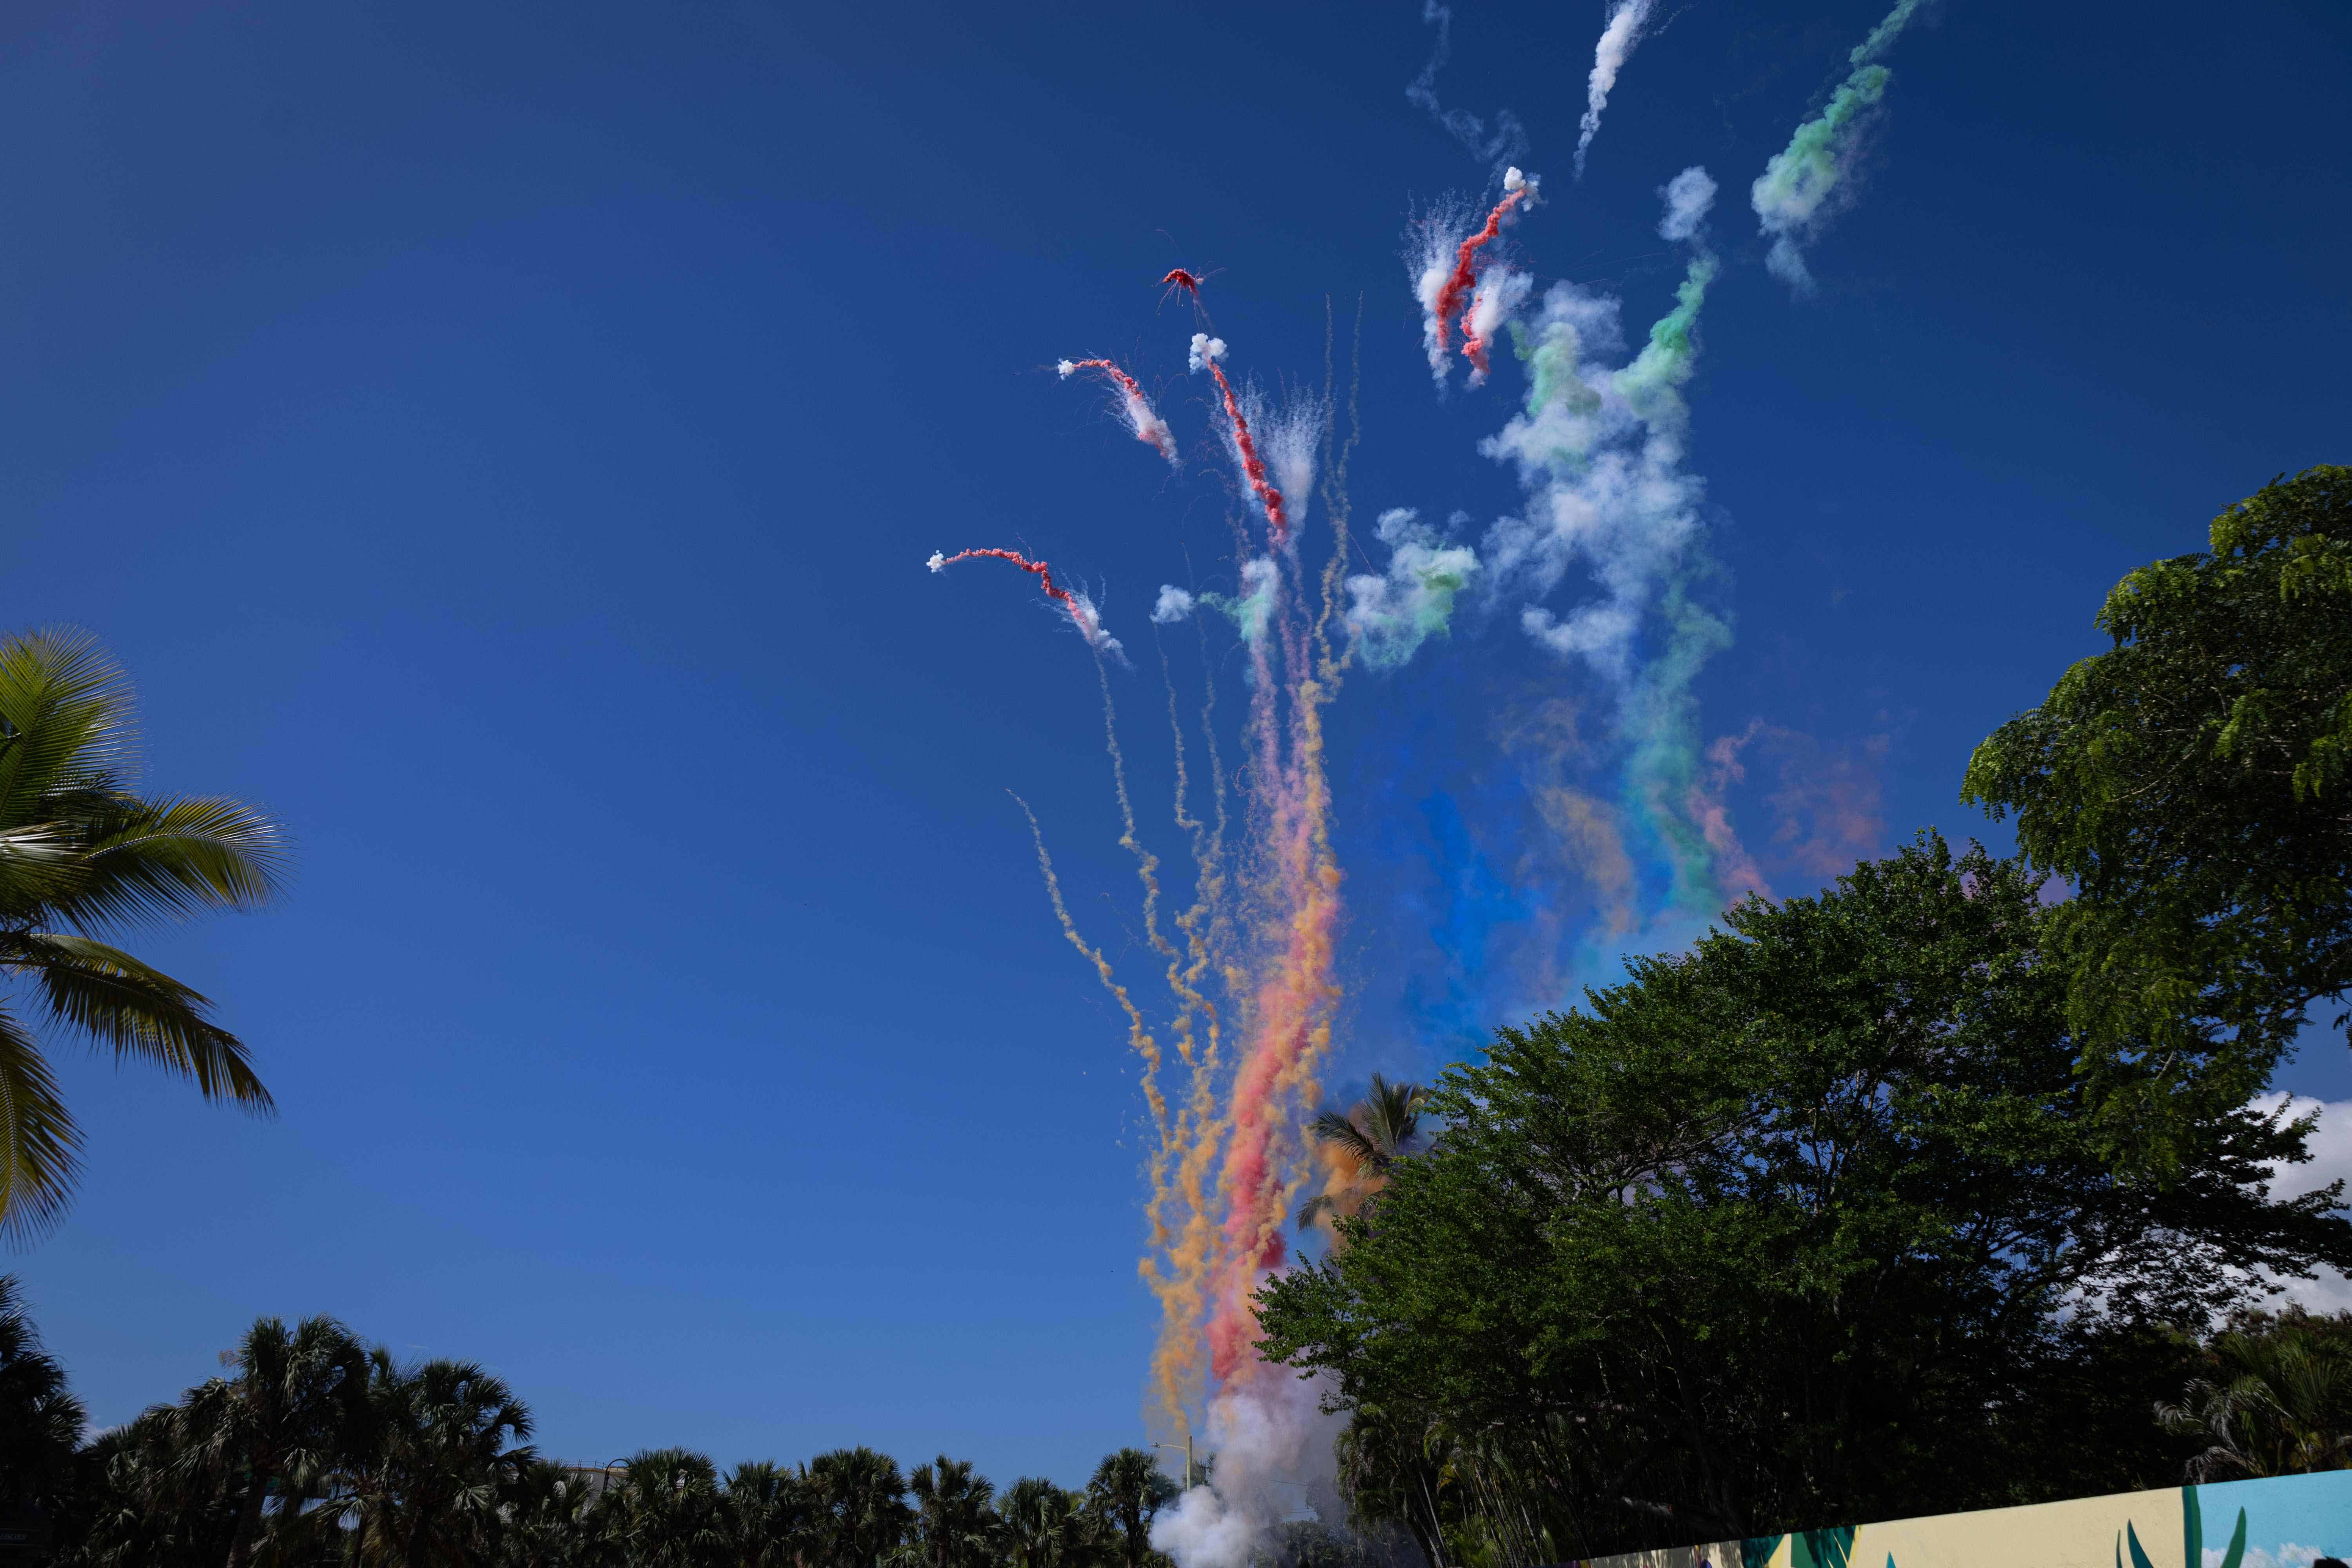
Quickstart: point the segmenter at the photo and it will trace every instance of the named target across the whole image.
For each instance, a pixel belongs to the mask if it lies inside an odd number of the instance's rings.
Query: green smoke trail
[[[1834,90],[1821,113],[1799,125],[1785,151],[1774,155],[1751,188],[1751,202],[1763,233],[1773,240],[1766,259],[1769,271],[1801,293],[1813,287],[1800,245],[1835,210],[1831,205],[1853,167],[1866,112],[1882,100],[1894,73],[1875,61],[1896,39],[1927,0],[1900,0],[1849,58],[1850,74]]]

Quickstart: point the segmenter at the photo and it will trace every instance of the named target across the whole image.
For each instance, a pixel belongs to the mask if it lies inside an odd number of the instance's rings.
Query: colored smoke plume
[[[1470,384],[1479,384],[1488,373],[1486,348],[1496,326],[1526,297],[1530,282],[1500,267],[1486,289],[1478,289],[1484,250],[1498,237],[1503,225],[1518,208],[1535,204],[1539,181],[1514,166],[1505,171],[1503,197],[1488,212],[1481,226],[1464,234],[1460,208],[1444,204],[1416,224],[1416,242],[1406,257],[1416,296],[1423,310],[1423,344],[1434,379],[1442,385],[1446,379],[1453,337],[1457,330],[1463,338],[1463,353],[1472,365]]]
[[[1221,365],[1228,348],[1223,340],[1198,331],[1192,335],[1189,363],[1193,373],[1204,368],[1211,373],[1218,388],[1226,419],[1224,434],[1228,447],[1244,479],[1263,508],[1272,542],[1278,546],[1286,542],[1289,525],[1285,496],[1271,479],[1266,463],[1262,458],[1246,411]]]
[[[1481,569],[1478,557],[1471,547],[1448,542],[1409,508],[1386,510],[1375,523],[1375,536],[1391,549],[1386,574],[1349,575],[1345,582],[1349,602],[1343,621],[1357,656],[1373,668],[1394,668],[1409,661],[1426,639],[1447,635],[1454,604]]]
[[[1116,406],[1136,437],[1158,450],[1171,466],[1178,466],[1179,460],[1174,437],[1134,378],[1108,358],[1076,360],[1064,359],[1057,363],[1058,374],[1065,381],[1080,370],[1095,370],[1113,385],[1116,395]]]
[[[1761,233],[1772,241],[1767,258],[1767,269],[1801,295],[1814,287],[1801,248],[1852,197],[1850,180],[1873,110],[1884,98],[1893,72],[1874,60],[1893,44],[1926,0],[1900,0],[1848,59],[1852,69],[1820,112],[1799,126],[1786,149],[1773,156],[1750,190]]]
[[[1056,584],[1047,563],[1030,560],[1015,551],[991,548],[967,550],[951,556],[935,551],[926,563],[931,572],[941,574],[947,566],[970,559],[987,558],[1005,561],[1036,578],[1047,597],[1061,605],[1089,647],[1101,655],[1124,662],[1123,646],[1104,628],[1097,609],[1085,592],[1066,589]]]
[[[1611,92],[1622,68],[1639,43],[1655,0],[1622,0],[1610,14],[1595,47],[1595,58],[1588,84],[1588,107],[1580,122],[1580,134],[1574,155],[1575,176],[1580,180],[1586,165],[1588,150],[1598,131]]]

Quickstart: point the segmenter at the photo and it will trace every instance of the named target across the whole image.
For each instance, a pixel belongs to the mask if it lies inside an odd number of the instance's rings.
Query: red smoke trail
[[[1138,439],[1155,447],[1171,465],[1179,461],[1174,438],[1169,426],[1161,420],[1137,381],[1108,358],[1059,361],[1058,372],[1065,380],[1082,368],[1098,371],[1116,384],[1120,391],[1122,412]]]
[[[1475,335],[1470,325],[1466,299],[1475,283],[1477,252],[1497,237],[1502,222],[1533,187],[1523,185],[1508,191],[1491,211],[1483,227],[1462,241],[1457,250],[1454,268],[1438,292],[1434,306],[1438,351],[1442,353],[1446,346],[1449,319],[1459,310],[1463,318],[1464,353],[1481,374],[1487,369],[1485,340]]]
[[[926,563],[933,573],[940,573],[948,565],[971,558],[992,558],[1005,561],[1037,578],[1045,594],[1062,605],[1085,640],[1097,651],[1118,656],[1122,651],[1118,641],[1105,631],[1094,605],[1087,596],[1063,588],[1055,582],[1047,562],[1034,562],[1015,551],[986,548],[967,550],[951,556],[937,552]]]
[[[1217,383],[1248,482],[1264,508],[1274,544],[1286,543],[1288,526],[1286,504],[1280,490],[1269,480],[1267,468],[1259,456],[1247,422],[1239,407],[1234,393],[1217,361],[1223,352],[1223,341],[1195,333],[1193,355],[1197,363],[1206,365]]]

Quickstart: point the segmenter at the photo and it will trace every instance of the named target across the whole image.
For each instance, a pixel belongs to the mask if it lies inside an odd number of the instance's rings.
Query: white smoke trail
[[[1580,179],[1585,168],[1588,150],[1598,131],[1606,103],[1622,67],[1639,43],[1655,0],[1622,0],[1612,12],[1596,45],[1594,64],[1589,79],[1587,109],[1580,122],[1580,136],[1574,155],[1575,177]]]
[[[1496,168],[1525,158],[1529,144],[1526,131],[1508,110],[1497,110],[1491,138],[1480,118],[1459,110],[1449,110],[1443,108],[1434,91],[1435,76],[1450,60],[1451,8],[1432,0],[1425,0],[1423,21],[1436,24],[1437,35],[1431,58],[1420,74],[1404,89],[1408,101],[1422,109],[1480,160]]]
[[[1279,410],[1268,413],[1254,385],[1246,395],[1245,409],[1264,457],[1289,508],[1290,537],[1296,539],[1313,492],[1318,455],[1329,424],[1331,406],[1321,394],[1295,389]]]

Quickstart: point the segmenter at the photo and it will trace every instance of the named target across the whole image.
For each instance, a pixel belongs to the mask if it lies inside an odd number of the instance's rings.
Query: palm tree
[[[506,1503],[524,1479],[535,1456],[520,1444],[532,1432],[531,1417],[505,1383],[472,1363],[439,1359],[404,1369],[380,1348],[371,1353],[369,1454],[331,1510],[352,1524],[349,1544],[362,1562],[415,1568],[480,1559],[495,1547]]]
[[[2186,1479],[2198,1484],[2236,1476],[2259,1477],[2352,1468],[2352,1313],[2316,1317],[2294,1307],[2280,1314],[2246,1312],[2211,1341],[2205,1351],[2206,1373],[2189,1382],[2180,1405],[2158,1404],[2156,1416],[2168,1432],[2210,1438],[2210,1446],[2189,1463]]]
[[[591,1485],[582,1472],[548,1461],[534,1459],[523,1467],[508,1493],[497,1561],[505,1568],[620,1568],[627,1562],[618,1531],[607,1528],[619,1510],[604,1505],[601,1488]]]
[[[1158,1468],[1157,1458],[1149,1450],[1126,1447],[1104,1458],[1087,1484],[1087,1492],[1089,1509],[1118,1531],[1123,1568],[1143,1568],[1150,1554],[1150,1530],[1158,1510],[1180,1496],[1181,1489]]]
[[[45,630],[0,639],[0,965],[27,987],[33,1016],[50,1032],[81,1035],[121,1059],[138,1059],[194,1081],[202,1095],[267,1113],[272,1104],[238,1038],[211,1021],[207,998],[96,936],[99,932],[219,910],[257,908],[277,891],[285,847],[277,826],[253,807],[220,797],[142,797],[130,787],[135,754],[132,691],[124,675],[85,633]],[[35,1030],[0,994],[0,1232],[20,1240],[42,1233],[60,1218],[78,1173],[80,1136]]]
[[[0,1520],[20,1524],[36,1516],[54,1524],[72,1481],[75,1458],[86,1420],[84,1409],[69,1392],[63,1367],[44,1351],[37,1331],[23,1306],[15,1276],[0,1276]]]
[[[1097,1536],[1083,1507],[1086,1494],[1068,1492],[1043,1478],[1022,1478],[1000,1496],[998,1510],[1002,1521],[1000,1534],[1002,1556],[1008,1568],[1078,1568],[1089,1560]]]
[[[97,1436],[79,1457],[79,1498],[69,1530],[67,1561],[84,1568],[177,1568],[184,1564],[215,1568],[230,1551],[236,1522],[236,1500],[208,1484],[184,1459],[184,1432],[178,1406],[154,1406],[131,1422]]]
[[[814,1542],[814,1503],[804,1478],[792,1469],[771,1462],[740,1463],[727,1478],[719,1500],[718,1527],[725,1561],[734,1568],[793,1568]]]
[[[912,1516],[903,1499],[908,1488],[895,1460],[868,1447],[859,1447],[821,1454],[809,1462],[806,1472],[821,1513],[824,1559],[831,1568],[877,1568],[898,1547]]]
[[[1303,1229],[1327,1218],[1352,1215],[1360,1212],[1365,1201],[1383,1186],[1396,1162],[1412,1152],[1422,1112],[1430,1092],[1424,1086],[1405,1082],[1391,1084],[1377,1072],[1370,1077],[1369,1095],[1346,1112],[1328,1108],[1318,1116],[1310,1130],[1329,1168],[1324,1192],[1303,1205],[1297,1221]]]
[[[915,1500],[915,1513],[907,1554],[925,1568],[988,1568],[999,1521],[992,1504],[995,1489],[985,1478],[976,1475],[971,1462],[951,1460],[944,1455],[915,1468],[908,1487]]]
[[[265,1510],[271,1497],[278,1500],[281,1517],[298,1509],[303,1500],[323,1493],[339,1467],[351,1456],[368,1413],[369,1368],[365,1352],[342,1324],[321,1315],[305,1320],[290,1331],[280,1318],[257,1319],[227,1358],[236,1373],[190,1389],[174,1415],[177,1463],[237,1504],[226,1559],[228,1568],[243,1568],[262,1544]]]
[[[673,1447],[642,1451],[625,1461],[625,1479],[621,1493],[625,1521],[620,1528],[630,1548],[630,1562],[646,1568],[688,1568],[715,1561],[723,1544],[717,1472],[711,1459],[698,1452]]]

